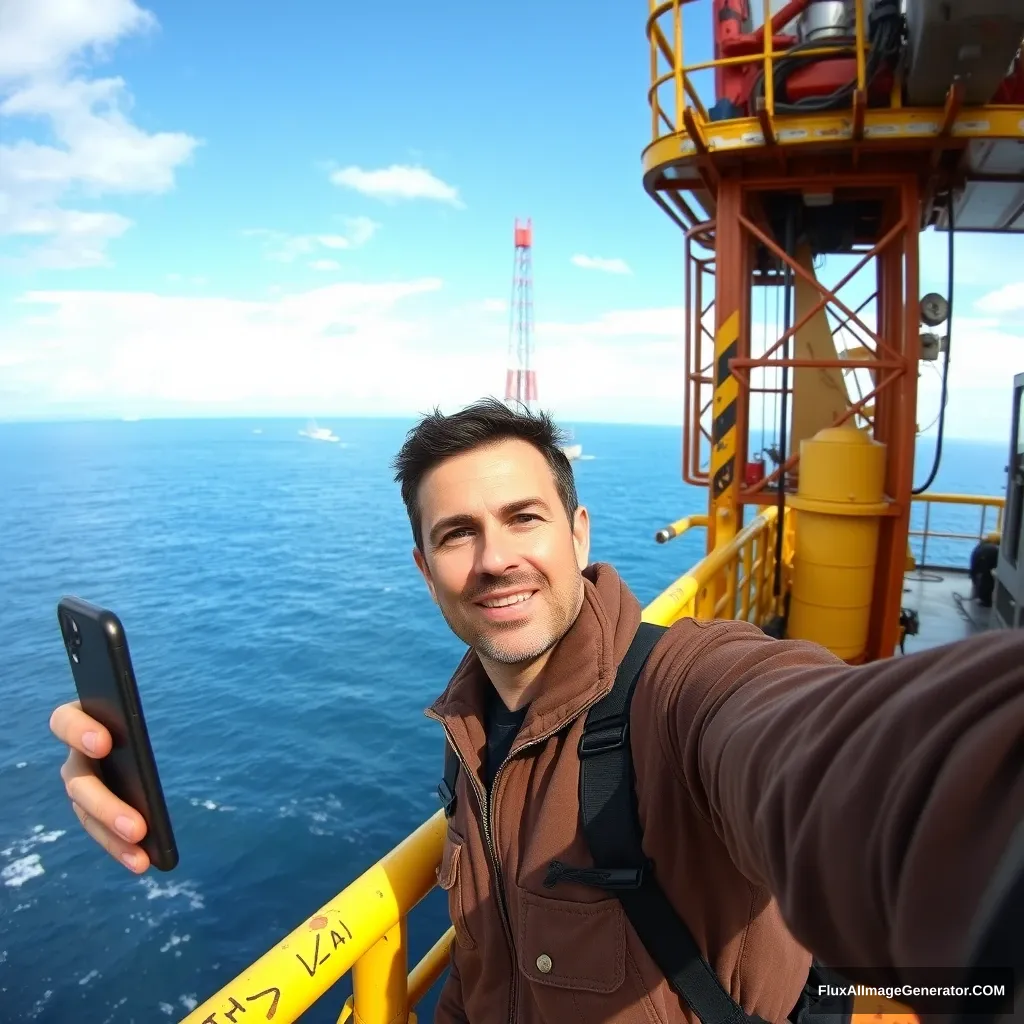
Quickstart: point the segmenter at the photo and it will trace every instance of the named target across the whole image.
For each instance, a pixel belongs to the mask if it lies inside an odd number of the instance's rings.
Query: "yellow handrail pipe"
[[[448,967],[451,945],[455,937],[454,927],[450,927],[439,940],[435,943],[410,974],[408,981],[408,999],[410,1007],[416,1006]]]
[[[410,910],[429,893],[436,883],[435,870],[441,859],[446,829],[444,813],[440,809],[383,858],[302,923],[252,965],[191,1012],[180,1024],[216,1024],[238,1018],[246,1011],[257,1011],[245,1020],[272,1020],[277,1024],[291,1024],[386,937],[392,947],[394,960],[406,963],[401,923]],[[397,979],[393,963],[388,970],[386,988],[393,994],[392,985],[407,983],[404,974]],[[371,959],[380,960],[379,949]],[[357,1006],[361,994],[356,990]]]
[[[656,597],[644,610],[642,620],[668,626],[680,618],[694,613],[694,603],[699,592],[741,554],[743,549],[777,519],[778,511],[776,507],[768,506],[728,543],[712,550],[699,562]]]
[[[408,976],[405,998],[408,1008],[407,1024],[417,1024],[417,1016],[412,1008],[419,1004],[434,983],[438,981],[449,965],[450,949],[455,937],[454,927],[450,927],[424,956]],[[346,1024],[353,1019],[355,994],[347,999],[336,1024]],[[367,1019],[361,1012],[358,1024],[365,1024]],[[359,967],[358,963],[354,971]]]
[[[692,528],[706,527],[708,522],[707,514],[698,514],[684,517],[656,532],[655,539],[657,543],[662,544],[676,537],[680,536]]]
[[[919,495],[915,495],[912,500],[916,503],[971,505],[999,508],[1005,508],[1005,496],[991,496],[964,494],[958,494],[934,492],[926,492]]]

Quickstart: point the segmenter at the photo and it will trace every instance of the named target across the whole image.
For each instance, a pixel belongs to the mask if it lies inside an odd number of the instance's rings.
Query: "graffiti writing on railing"
[[[327,919],[321,916],[310,921],[310,927],[316,931],[314,945],[310,965],[301,954],[295,953],[296,957],[308,973],[310,977],[314,976],[318,967],[323,965],[330,958],[331,953],[346,942],[346,938],[333,928],[330,932],[330,939],[333,945],[331,950],[324,952],[322,959],[320,955],[321,945],[321,929],[327,925]],[[346,932],[348,939],[352,940],[352,934],[343,921],[339,921],[340,927]]]
[[[333,952],[353,938],[351,931],[344,921],[338,919],[337,928],[328,928],[329,922],[326,916],[319,915],[309,920],[310,931],[314,933],[312,948],[306,948],[306,956],[296,951],[294,955],[310,977],[314,976],[319,968],[329,959]],[[251,1010],[259,1009],[264,1011],[262,1019],[270,1021],[275,1018],[282,993],[282,987],[272,986],[241,999],[228,995],[229,1008],[212,1012],[200,1024],[247,1024],[239,1019],[240,1015],[246,1014]],[[260,1001],[261,1006],[246,1006]]]
[[[249,1009],[232,996],[228,996],[232,1008],[222,1011],[215,1011],[203,1020],[200,1024],[221,1024],[225,1020],[231,1024],[238,1024],[237,1019],[239,1013],[245,1014]],[[243,998],[250,1003],[270,997],[270,1003],[261,1008],[265,1009],[264,1020],[272,1020],[276,1013],[281,994],[281,989],[273,986],[265,990]]]

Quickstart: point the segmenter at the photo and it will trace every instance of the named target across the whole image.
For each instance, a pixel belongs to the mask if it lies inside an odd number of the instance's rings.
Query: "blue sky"
[[[504,386],[514,217],[533,217],[537,356],[542,402],[564,418],[678,423],[682,380],[682,242],[678,231],[642,190],[639,158],[650,132],[645,4],[522,1],[516,5],[391,3],[387,7],[309,0],[288,3],[183,0],[144,4],[128,0],[4,0],[0,19],[0,418],[80,415],[413,413],[433,405],[452,406]],[[1007,376],[1013,372],[1024,294],[1015,242],[971,239],[961,243],[954,367],[949,419],[953,435],[1005,437]],[[944,243],[924,247],[925,285],[944,290]],[[707,58],[701,31],[707,0],[688,6],[692,60]],[[922,421],[931,421],[935,399],[930,371],[923,380]],[[1001,379],[980,368],[978,360],[1002,367]]]

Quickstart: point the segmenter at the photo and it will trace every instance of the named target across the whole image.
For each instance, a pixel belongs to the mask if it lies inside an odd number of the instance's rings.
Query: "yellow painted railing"
[[[644,609],[644,620],[669,626],[682,617],[738,619],[762,625],[779,611],[774,595],[777,507],[769,506],[761,509],[758,515],[727,544],[713,550],[685,574],[667,588]],[[781,593],[785,593],[788,583],[788,567],[791,563],[793,518],[788,508],[785,514],[783,542],[783,567]]]
[[[225,1024],[229,1022],[273,1020],[274,1024],[292,1024],[351,969],[354,994],[341,1010],[339,1024],[354,1016],[362,1024],[393,1024],[413,1019],[406,1011],[417,1003],[447,968],[449,947],[454,934],[451,927],[408,975],[407,915],[435,886],[447,825],[441,809],[332,900],[310,916],[256,962],[186,1016],[180,1024]]]
[[[708,520],[707,515],[690,515],[682,518],[656,532],[655,539],[657,543],[662,544],[682,535],[694,528],[707,526]]]
[[[926,493],[914,498],[914,506],[923,506],[924,520],[922,529],[910,529],[910,538],[920,538],[921,544],[920,558],[916,560],[919,568],[946,569],[966,569],[969,563],[970,549],[966,547],[967,542],[973,546],[993,533],[1002,533],[1005,497],[935,493]],[[954,507],[974,507],[978,512],[978,531],[955,531],[932,527],[932,511],[935,506],[948,508],[951,512]],[[962,542],[965,546],[963,561],[956,565],[929,563],[927,553],[929,539],[942,539]]]
[[[667,134],[693,133],[695,126],[709,123],[708,112],[697,91],[693,78],[698,73],[726,67],[762,63],[764,68],[764,110],[769,119],[775,115],[774,74],[775,62],[784,57],[786,52],[773,50],[773,34],[769,30],[763,33],[762,52],[686,64],[684,49],[684,9],[690,0],[649,0],[649,13],[646,28],[650,51],[650,84],[648,98],[652,116],[652,141],[657,141]],[[855,0],[855,53],[857,64],[857,92],[865,91],[868,44],[863,0]],[[713,37],[711,6],[708,2],[706,22],[700,26],[700,40],[703,49]],[[835,46],[801,50],[801,57],[819,56],[835,58],[837,53]],[[769,26],[772,16],[769,0],[751,0],[751,6],[763,5],[763,25]],[[697,116],[687,125],[687,99]],[[662,98],[670,89],[671,101]]]

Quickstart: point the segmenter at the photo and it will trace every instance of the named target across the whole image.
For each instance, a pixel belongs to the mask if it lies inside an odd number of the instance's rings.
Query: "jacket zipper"
[[[543,742],[572,724],[579,716],[587,711],[602,698],[602,694],[587,703],[567,721],[511,751],[497,769],[492,781],[490,799],[486,799],[475,773],[470,772],[446,724],[435,712],[428,710],[427,715],[440,723],[453,750],[460,761],[463,773],[471,779],[481,812],[486,846],[494,873],[500,913],[512,962],[512,982],[510,995],[508,1024],[514,1024],[518,987],[518,969],[516,952],[509,918],[501,868],[491,831],[492,803],[502,771],[515,756]]]
[[[516,962],[515,948],[503,885],[500,863],[494,843],[491,828],[491,800],[487,799],[475,774],[469,770],[446,724],[431,711],[428,715],[441,723],[448,741],[460,762],[463,774],[472,781],[472,787],[480,808],[486,847],[495,879],[495,886],[498,897],[499,911],[511,957],[511,984],[509,1002],[509,1024],[514,1024],[518,969]],[[507,756],[495,773],[491,789],[492,799],[501,771],[511,758]]]

